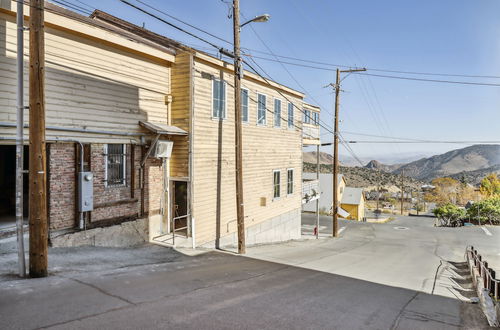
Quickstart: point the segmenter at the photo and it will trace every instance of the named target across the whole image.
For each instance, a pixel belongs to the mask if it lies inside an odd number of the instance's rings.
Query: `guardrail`
[[[482,256],[475,250],[473,246],[468,246],[466,250],[466,256],[470,271],[472,275],[472,280],[477,287],[477,279],[475,278],[473,270],[476,269],[479,275],[482,279],[482,283],[483,289],[488,290],[489,296],[493,299],[498,302],[500,298],[499,293],[500,284],[500,280],[496,278],[496,273],[493,269],[488,267],[488,261],[482,260]]]

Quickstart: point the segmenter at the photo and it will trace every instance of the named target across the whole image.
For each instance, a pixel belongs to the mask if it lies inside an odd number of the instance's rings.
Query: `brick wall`
[[[50,175],[48,185],[50,197],[49,202],[49,221],[51,230],[56,230],[60,229],[71,228],[76,225],[75,212],[75,148],[74,144],[65,143],[61,144],[50,144],[49,167],[49,171]]]
[[[131,146],[127,145],[126,185],[117,187],[106,187],[105,182],[105,165],[104,144],[93,144],[89,147],[91,151],[90,160],[90,168],[94,175],[94,209],[86,219],[90,219],[86,224],[97,225],[108,220],[115,220],[137,218],[141,211],[141,195],[139,171],[142,154],[140,145],[134,148],[135,164],[131,167]],[[55,230],[73,228],[78,224],[76,212],[75,153],[76,149],[74,144],[70,143],[50,144],[50,152],[49,161],[50,175],[49,179],[50,197],[49,203],[50,207],[50,229]],[[150,211],[154,214],[159,213],[163,181],[161,161],[156,159],[147,159],[144,176],[145,180],[144,188],[144,210],[146,215]],[[133,189],[131,185],[132,170],[135,172],[135,183]]]

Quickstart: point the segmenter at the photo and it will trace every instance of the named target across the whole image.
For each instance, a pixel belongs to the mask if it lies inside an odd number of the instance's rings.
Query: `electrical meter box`
[[[78,175],[79,197],[79,204],[78,202],[79,212],[93,211],[93,172],[79,172]]]

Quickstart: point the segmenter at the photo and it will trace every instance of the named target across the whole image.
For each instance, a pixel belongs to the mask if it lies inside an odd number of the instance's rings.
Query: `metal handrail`
[[[187,218],[191,215],[190,214],[186,214],[186,215],[179,216],[172,218],[172,243],[175,247],[175,232],[178,231],[186,229],[190,228],[188,223],[186,226],[178,228],[175,227],[175,221],[183,218]]]
[[[482,256],[472,246],[468,246],[466,250],[466,254],[469,267],[472,275],[473,273],[473,269],[476,268],[480,277],[482,278],[483,285],[483,289],[488,290],[489,294],[494,300],[498,301],[500,298],[500,280],[495,278],[497,273],[492,269],[488,267],[488,261],[482,260]],[[474,282],[477,286],[476,277],[472,276]]]

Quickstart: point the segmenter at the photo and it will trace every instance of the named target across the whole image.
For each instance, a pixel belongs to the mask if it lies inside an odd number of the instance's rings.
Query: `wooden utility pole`
[[[45,120],[44,51],[44,0],[30,0],[30,19],[29,76],[29,192],[29,243],[30,248],[29,255],[29,273],[31,277],[46,277],[48,265],[48,233],[47,210],[46,179],[46,156],[45,133]]]
[[[333,237],[338,237],[338,171],[338,162],[339,164],[338,155],[338,140],[339,106],[340,84],[340,71],[338,68],[336,72],[335,97],[335,107],[334,120],[333,151],[333,200],[332,204],[333,228]]]
[[[320,175],[320,146],[318,143],[316,150],[316,178],[318,183],[318,187],[319,189]],[[316,201],[316,239],[320,238],[319,237],[319,195]],[[320,190],[316,193],[320,194]]]
[[[359,69],[341,70],[337,69],[336,74],[336,81],[335,85],[330,84],[335,90],[335,111],[333,120],[334,120],[333,127],[334,125],[333,142],[333,191],[332,212],[332,216],[333,224],[332,228],[333,233],[333,237],[338,237],[338,210],[339,206],[338,195],[338,188],[339,184],[338,179],[339,170],[338,147],[338,139],[339,131],[338,127],[339,121],[339,108],[340,86],[340,73],[350,73],[355,72],[366,71],[365,67],[363,69]]]
[[[404,199],[404,169],[402,170],[401,181],[401,215],[403,215]]]
[[[236,161],[235,165],[236,169],[236,197],[237,219],[238,247],[238,253],[243,255],[246,251],[245,240],[244,208],[243,191],[243,177],[242,162],[243,158],[242,147],[242,126],[241,103],[241,81],[242,71],[240,53],[240,37],[239,0],[233,0],[233,17],[234,39],[234,88],[235,112],[235,151]]]

